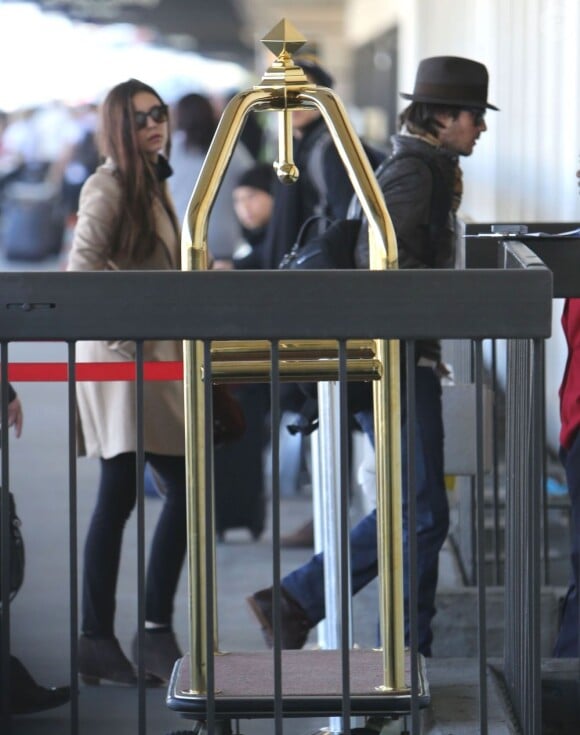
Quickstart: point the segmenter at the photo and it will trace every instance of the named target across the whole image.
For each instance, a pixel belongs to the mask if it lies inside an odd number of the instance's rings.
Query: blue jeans
[[[415,372],[416,386],[416,436],[415,459],[417,516],[418,642],[419,652],[430,657],[432,636],[431,621],[435,614],[435,598],[438,576],[438,555],[447,535],[449,524],[449,508],[444,480],[443,457],[443,431],[440,381],[434,371],[427,367],[417,367]],[[325,617],[323,554],[317,554],[307,563],[284,577],[281,585],[302,606],[314,626]],[[353,528],[350,533],[352,589],[353,595],[375,578],[378,572],[376,511],[372,511]],[[405,620],[405,640],[409,643],[408,588],[408,547],[407,458],[405,402],[402,400],[402,463],[404,571]],[[357,419],[366,433],[374,440],[372,411],[357,414]]]
[[[560,457],[565,469],[571,505],[571,575],[569,587],[564,602],[559,631],[553,653],[554,657],[571,658],[579,657],[579,599],[578,595],[580,548],[580,430],[576,435],[569,450],[561,448]]]

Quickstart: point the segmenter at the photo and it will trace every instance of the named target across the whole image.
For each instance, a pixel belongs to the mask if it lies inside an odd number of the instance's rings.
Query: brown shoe
[[[295,650],[302,648],[307,641],[309,630],[313,627],[301,605],[289,595],[285,590],[281,588],[280,610],[281,614],[281,648]],[[262,626],[262,631],[267,647],[272,648],[274,644],[273,621],[273,587],[258,591],[246,599],[252,611]]]
[[[280,537],[280,546],[286,548],[312,548],[314,545],[314,530],[313,521],[310,520],[290,534]]]

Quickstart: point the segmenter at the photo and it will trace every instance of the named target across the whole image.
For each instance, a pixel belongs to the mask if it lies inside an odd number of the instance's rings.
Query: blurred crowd
[[[98,112],[94,103],[68,104],[55,101],[48,105],[8,113],[0,110],[0,256],[7,260],[24,261],[40,261],[50,258],[65,260],[75,223],[80,191],[84,182],[101,162],[97,139]],[[174,170],[171,187],[181,223],[192,190],[224,107],[231,97],[217,98],[191,92],[172,105],[170,120],[174,135],[173,151],[170,163]],[[270,145],[268,133],[258,115],[252,114],[245,125],[216,203],[216,209],[210,225],[210,245],[221,243],[215,255],[216,259],[229,261],[243,240],[242,228],[234,212],[232,198],[234,183],[240,175],[258,161],[264,160]]]

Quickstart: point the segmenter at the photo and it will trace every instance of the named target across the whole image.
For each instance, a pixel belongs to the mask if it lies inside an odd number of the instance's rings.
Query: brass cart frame
[[[293,162],[291,116],[292,109],[317,108],[324,119],[369,223],[370,267],[375,270],[395,269],[397,265],[396,241],[391,221],[368,159],[339,99],[333,91],[309,83],[301,68],[293,63],[292,55],[306,40],[284,19],[263,41],[277,56],[258,86],[234,97],[225,109],[190,199],[182,233],[182,269],[202,270],[208,267],[207,226],[212,204],[247,115],[252,110],[269,110],[279,114],[279,159],[274,165],[281,181],[292,184],[299,174]],[[382,650],[382,674],[378,685],[379,691],[409,695],[409,685],[404,669],[401,481],[400,455],[399,348],[397,340],[387,342],[374,339],[374,355],[381,369],[374,386],[377,462],[380,611]],[[208,576],[213,576],[212,550],[203,543],[211,516],[207,511],[207,489],[212,483],[211,463],[203,449],[208,441],[206,415],[209,402],[208,357],[201,342],[185,341],[184,346],[187,483],[188,487],[188,568],[190,584],[190,623],[189,692],[193,698],[206,694],[209,648],[206,638],[208,627]],[[303,364],[303,375],[310,380],[328,380],[327,373],[321,372],[319,343],[300,345],[312,357]],[[273,368],[256,367],[254,374],[258,379],[270,379]],[[241,353],[252,349],[250,345],[240,345]],[[216,635],[213,648],[220,650]],[[239,377],[234,363],[233,378]]]

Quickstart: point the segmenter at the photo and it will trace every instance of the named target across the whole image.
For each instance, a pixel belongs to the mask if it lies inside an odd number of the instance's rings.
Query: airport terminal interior
[[[23,714],[4,714],[0,705],[1,735],[571,735],[580,732],[580,660],[552,655],[572,568],[570,562],[573,510],[560,454],[560,389],[569,353],[562,325],[565,301],[580,297],[575,275],[580,255],[580,3],[573,0],[0,0],[0,306],[1,371],[15,389],[23,407],[22,436],[2,430],[2,481],[14,498],[24,541],[24,579],[10,604],[2,641],[42,687],[73,687],[72,702]],[[403,561],[393,552],[393,588],[380,575],[351,599],[349,646],[373,652],[386,630],[385,681],[406,682],[373,690],[368,715],[355,712],[346,723],[343,685],[328,701],[315,690],[298,697],[294,709],[264,714],[263,702],[192,716],[197,691],[180,690],[181,664],[174,681],[153,686],[92,686],[74,676],[73,639],[79,633],[84,544],[99,486],[99,458],[71,458],[70,342],[49,332],[60,295],[53,285],[64,282],[78,219],[81,186],[101,162],[96,144],[99,111],[108,89],[126,79],[141,79],[161,94],[174,138],[173,159],[177,171],[179,105],[188,95],[203,97],[220,127],[191,181],[188,213],[179,222],[184,270],[206,270],[204,256],[223,261],[205,242],[205,256],[192,246],[207,196],[195,182],[207,181],[214,196],[230,197],[227,169],[284,161],[292,169],[289,99],[302,82],[286,70],[294,54],[306,51],[332,76],[325,122],[334,126],[343,107],[348,135],[386,156],[419,63],[429,56],[477,58],[489,71],[489,108],[474,155],[462,157],[461,233],[456,270],[465,280],[410,281],[387,297],[408,315],[406,341],[438,334],[436,319],[449,319],[442,360],[445,483],[451,523],[440,556],[431,656],[414,655],[391,630],[402,632]],[[224,343],[238,337],[230,382],[246,413],[245,441],[217,447],[211,460],[190,459],[188,486],[215,478],[214,527],[209,531],[215,572],[215,608],[191,592],[209,546],[190,497],[187,558],[175,593],[173,628],[185,661],[199,652],[200,619],[213,615],[218,655],[269,651],[247,598],[310,560],[315,551],[333,549],[340,560],[343,536],[376,506],[377,488],[398,463],[374,466],[374,449],[354,418],[345,428],[339,387],[359,355],[335,332],[315,338],[333,343],[323,354],[295,335],[278,334],[280,350],[312,352],[319,365],[280,379],[269,365],[270,352],[255,335],[269,334],[268,316],[286,314],[279,294],[248,272],[235,271],[255,289],[248,300],[270,293],[267,308],[229,303],[239,291],[217,285]],[[142,614],[139,578],[168,491],[148,464],[140,489],[144,494],[142,526],[134,512],[125,529],[116,595],[116,638],[129,653]],[[398,354],[381,350],[399,336],[369,336],[363,313],[354,315],[365,381],[375,381],[374,405],[400,410],[389,389],[398,384]],[[303,429],[304,416],[288,405],[271,414],[270,401],[295,375],[326,386],[317,393],[320,423]],[[67,290],[59,332],[89,334],[92,315],[76,326]],[[304,652],[323,652],[336,632],[322,625],[311,631]],[[229,269],[248,252],[241,223],[228,246]],[[412,306],[419,292],[434,290],[424,328]],[[186,442],[194,435],[199,450],[205,415],[192,411]],[[295,294],[296,319],[304,318],[316,288]],[[356,191],[372,214],[374,185],[361,176]],[[316,325],[360,290],[336,291],[336,309],[324,307],[316,315]],[[143,306],[143,330],[157,325],[152,305]],[[379,493],[390,523],[397,502]],[[22,338],[12,327],[34,312]],[[242,120],[240,111],[254,98],[262,101]],[[185,354],[203,374],[200,351]],[[120,309],[117,316],[127,320],[142,307]],[[223,152],[215,142],[232,144],[222,172]],[[226,201],[227,217],[235,220],[233,200]],[[250,663],[239,676],[253,683]],[[321,280],[321,292],[331,289],[330,275]],[[8,510],[8,492],[3,488],[1,509]],[[335,372],[316,372],[322,360]],[[337,595],[340,578],[326,582]],[[368,302],[378,303],[370,280]]]

